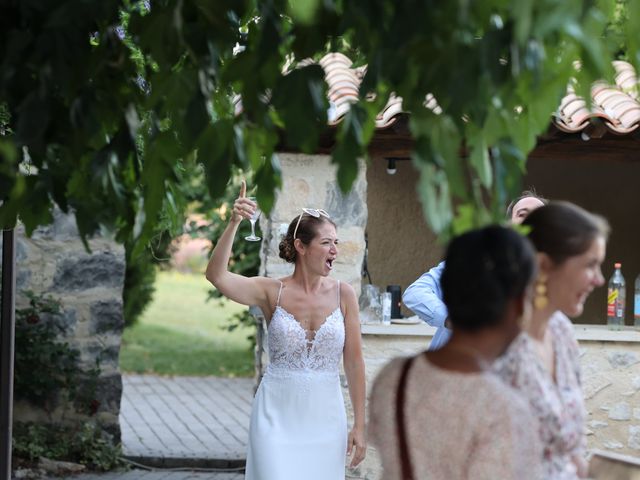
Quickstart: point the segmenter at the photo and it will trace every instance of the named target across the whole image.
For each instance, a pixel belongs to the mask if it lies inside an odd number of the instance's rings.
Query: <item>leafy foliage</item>
[[[133,241],[125,241],[125,257],[126,265],[123,292],[123,314],[125,326],[133,325],[140,317],[153,298],[155,287],[156,271],[159,266],[169,263],[170,245],[173,232],[160,224],[158,233],[151,239],[147,248],[134,254],[135,247]]]
[[[410,130],[415,140],[413,159],[422,173],[420,192],[428,221],[437,233],[459,231],[497,217],[506,200],[518,190],[527,154],[548,122],[571,78],[578,92],[587,98],[591,82],[598,77],[611,78],[610,59],[623,56],[640,66],[637,36],[638,2],[630,0],[626,16],[619,11],[627,5],[616,0],[489,0],[481,2],[366,0],[287,1],[233,0],[180,2],[173,0],[146,2],[107,0],[10,0],[0,3],[0,104],[6,104],[11,123],[0,143],[0,191],[6,198],[0,208],[0,226],[14,226],[18,214],[29,231],[51,219],[51,202],[75,211],[81,234],[88,235],[103,225],[117,230],[119,241],[131,241],[136,255],[156,233],[163,216],[178,214],[180,171],[184,162],[202,162],[210,197],[222,196],[234,166],[255,171],[259,203],[269,212],[280,179],[275,150],[283,144],[311,153],[326,125],[326,87],[318,66],[297,63],[337,48],[347,50],[359,64],[368,64],[360,99],[338,127],[333,159],[338,165],[338,182],[348,190],[357,172],[356,157],[364,157],[374,131],[375,116],[393,91],[402,97],[404,109],[411,112]],[[440,115],[423,107],[427,93],[433,94],[443,111]],[[19,164],[32,164],[32,176],[19,175]],[[242,112],[236,112],[233,97],[242,96]]]
[[[49,411],[54,409],[61,395],[74,404],[79,412],[93,414],[97,408],[95,404],[96,382],[100,372],[99,365],[87,372],[79,366],[79,352],[67,343],[59,339],[64,332],[64,327],[61,321],[61,304],[51,297],[36,296],[33,292],[25,292],[30,302],[29,307],[16,310],[15,341],[14,394],[16,399],[26,400]]]
[[[155,291],[154,284],[156,277],[156,266],[153,262],[148,250],[135,257],[131,253],[131,249],[127,247],[125,278],[123,289],[123,314],[125,326],[130,326],[136,323],[147,307],[152,300]]]
[[[48,425],[17,422],[13,428],[12,448],[14,457],[31,462],[35,462],[41,457],[57,460],[77,462],[95,470],[108,471],[120,465],[120,449],[107,434],[91,422],[84,423],[74,427],[70,427],[59,425]]]

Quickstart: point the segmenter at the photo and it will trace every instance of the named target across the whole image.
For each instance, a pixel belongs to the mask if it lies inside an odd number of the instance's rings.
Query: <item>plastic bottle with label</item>
[[[621,263],[615,263],[615,270],[608,283],[607,310],[607,324],[609,329],[614,330],[620,330],[624,325],[625,299],[625,280],[621,272]]]

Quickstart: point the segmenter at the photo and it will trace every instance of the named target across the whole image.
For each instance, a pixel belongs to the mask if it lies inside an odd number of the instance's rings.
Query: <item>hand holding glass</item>
[[[256,204],[256,208],[253,214],[250,219],[251,225],[251,234],[245,237],[245,240],[250,241],[260,241],[262,237],[256,236],[255,231],[255,224],[259,218],[261,213],[260,209],[257,205],[255,197],[246,197],[250,200]]]

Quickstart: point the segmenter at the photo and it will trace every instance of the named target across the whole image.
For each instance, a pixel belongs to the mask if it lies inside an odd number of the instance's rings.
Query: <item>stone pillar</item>
[[[82,370],[89,370],[99,365],[100,371],[95,387],[95,397],[91,403],[92,412],[78,413],[69,405],[60,404],[51,412],[45,412],[25,402],[15,402],[14,421],[60,422],[68,424],[81,423],[91,419],[97,421],[103,429],[113,435],[116,442],[120,440],[119,416],[122,382],[118,367],[120,342],[124,324],[123,317],[122,291],[124,283],[125,265],[124,248],[112,240],[99,236],[88,241],[91,252],[87,252],[79,237],[74,216],[55,211],[52,225],[37,229],[29,239],[21,226],[18,230],[17,251],[17,289],[16,308],[20,309],[29,305],[24,291],[48,295],[61,302],[64,327],[60,339],[79,351],[79,363]]]

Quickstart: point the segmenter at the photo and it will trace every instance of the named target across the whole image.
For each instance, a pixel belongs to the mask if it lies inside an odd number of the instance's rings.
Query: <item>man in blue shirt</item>
[[[445,266],[443,261],[425,273],[406,289],[403,295],[403,301],[406,306],[431,326],[438,328],[429,346],[429,350],[436,350],[447,342],[451,334],[449,327],[447,307],[442,300],[442,294],[440,284],[440,279]],[[539,196],[533,191],[524,191],[520,196],[510,203],[507,209],[507,217],[513,224],[520,224],[530,212],[546,204],[547,200]]]

